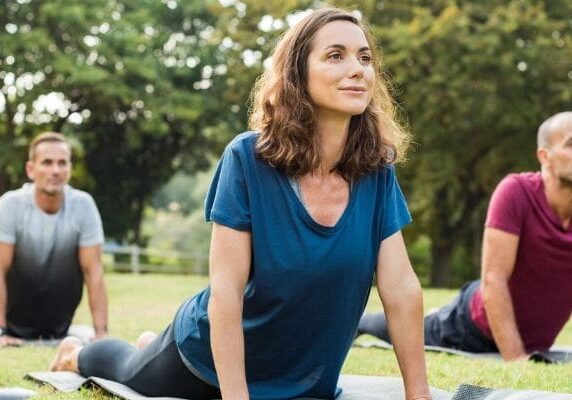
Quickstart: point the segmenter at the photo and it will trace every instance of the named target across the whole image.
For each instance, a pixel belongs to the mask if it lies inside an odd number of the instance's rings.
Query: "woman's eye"
[[[361,63],[364,64],[370,64],[372,60],[372,57],[369,55],[362,55],[360,58]]]
[[[338,61],[342,59],[342,55],[339,53],[333,53],[329,55],[329,59],[336,61]]]

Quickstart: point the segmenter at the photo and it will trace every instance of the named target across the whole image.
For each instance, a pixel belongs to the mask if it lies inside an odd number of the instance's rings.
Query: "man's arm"
[[[5,329],[7,325],[6,315],[7,299],[7,294],[6,275],[12,263],[14,251],[14,244],[2,242],[0,242],[0,327]],[[7,335],[2,335],[0,338],[0,348],[9,345],[17,345],[21,344],[21,340]]]
[[[482,258],[482,295],[487,317],[494,339],[503,359],[507,361],[515,361],[528,359],[516,321],[513,304],[510,294],[508,283],[514,269],[515,261],[520,236],[497,229],[487,227],[484,232]]]
[[[106,290],[103,273],[103,268],[101,260],[101,245],[95,245],[97,246],[80,247],[79,252],[79,260],[83,273],[88,293],[90,311],[91,311],[93,325],[95,330],[96,339],[106,336],[108,331],[108,321],[107,298]]]
[[[6,318],[7,296],[6,276],[9,269],[12,263],[13,256],[14,252],[14,244],[2,242],[0,242],[0,327],[5,328],[7,323]]]

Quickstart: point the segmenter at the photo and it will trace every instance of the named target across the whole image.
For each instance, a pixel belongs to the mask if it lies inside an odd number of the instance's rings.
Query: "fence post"
[[[131,247],[130,245],[131,265],[131,269],[133,274],[139,274],[140,272],[140,261],[139,257],[141,252],[139,246],[137,245],[132,245]]]

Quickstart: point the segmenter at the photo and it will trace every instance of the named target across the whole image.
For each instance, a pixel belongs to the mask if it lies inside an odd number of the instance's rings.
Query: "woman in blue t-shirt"
[[[225,149],[205,201],[206,220],[213,222],[209,287],[184,303],[167,330],[140,350],[119,340],[109,339],[82,347],[71,339],[65,339],[51,368],[55,370],[72,370],[117,381],[149,396],[173,396],[200,399],[289,399],[304,397],[330,399],[338,394],[337,380],[366,303],[375,272],[378,290],[387,314],[408,400],[430,398],[426,375],[423,348],[421,287],[409,263],[400,229],[411,220],[392,165],[405,149],[407,136],[395,120],[395,109],[380,70],[371,36],[354,14],[333,8],[316,9],[283,35],[274,52],[271,67],[261,76],[253,92],[252,131],[237,136]]]

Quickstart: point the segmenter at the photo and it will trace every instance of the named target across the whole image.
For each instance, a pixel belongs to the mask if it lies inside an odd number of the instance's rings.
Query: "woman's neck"
[[[322,118],[317,125],[317,133],[320,141],[320,145],[322,153],[322,162],[320,167],[318,173],[326,174],[330,172],[340,160],[347,142],[350,118]]]

